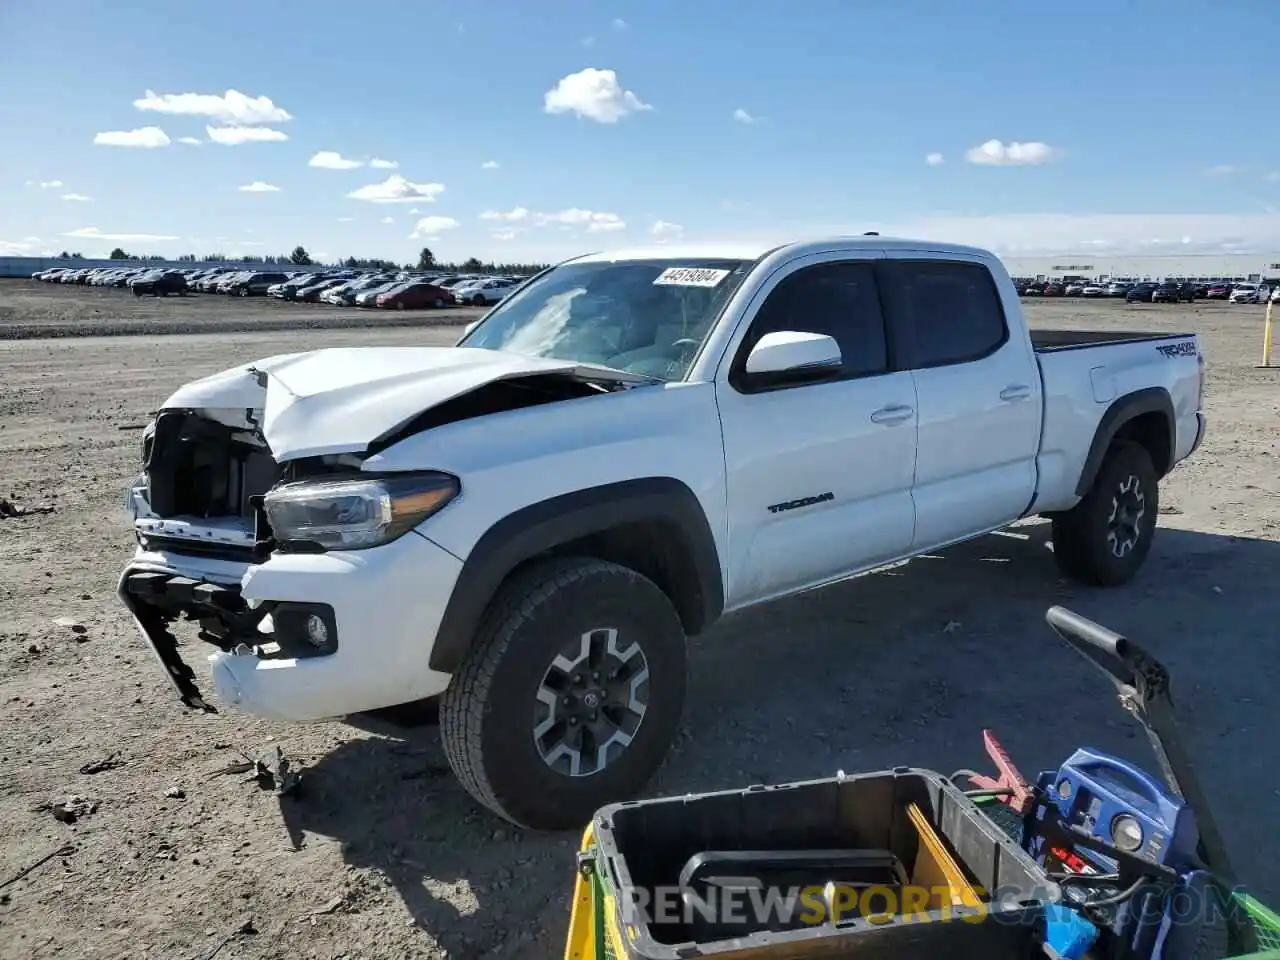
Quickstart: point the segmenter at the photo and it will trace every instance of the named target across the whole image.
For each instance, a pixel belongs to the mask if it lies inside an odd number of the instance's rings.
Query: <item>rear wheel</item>
[[[1066,576],[1084,583],[1101,586],[1117,586],[1132,580],[1145,561],[1154,537],[1159,503],[1157,474],[1148,451],[1141,444],[1125,441],[1114,445],[1101,467],[1091,489],[1073,509],[1053,518],[1052,537],[1055,558],[1060,569]]]
[[[602,805],[634,796],[658,768],[676,733],[686,692],[686,645],[682,625],[668,597],[651,581],[629,568],[590,558],[563,558],[533,567],[504,586],[489,607],[472,646],[440,700],[441,732],[448,759],[462,785],[480,802],[512,823],[534,829],[578,829]]]

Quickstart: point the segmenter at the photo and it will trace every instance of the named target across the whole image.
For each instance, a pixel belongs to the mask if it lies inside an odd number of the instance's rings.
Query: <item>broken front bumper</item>
[[[120,578],[118,594],[186,707],[215,712],[199,689],[194,671],[182,658],[172,627],[181,618],[200,623],[200,636],[218,649],[209,656],[217,700],[258,716],[295,721],[329,719],[439,695],[450,677],[430,669],[428,661],[434,638],[462,563],[426,538],[412,532],[387,545],[369,550],[320,554],[274,554],[262,564],[242,565],[176,554],[140,550]],[[303,622],[313,612],[327,624],[328,644],[319,648],[306,642]],[[237,582],[232,573],[237,566],[243,571]]]

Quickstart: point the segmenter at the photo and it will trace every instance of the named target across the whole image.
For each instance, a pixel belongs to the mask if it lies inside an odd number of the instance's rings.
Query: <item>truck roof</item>
[[[595,252],[572,258],[570,262],[582,263],[656,259],[661,260],[701,259],[758,260],[769,254],[785,250],[794,255],[818,252],[836,245],[843,247],[864,247],[877,250],[923,250],[960,255],[990,257],[990,251],[972,246],[919,239],[858,235],[837,235],[782,243],[769,243],[761,241],[731,241],[661,244]]]

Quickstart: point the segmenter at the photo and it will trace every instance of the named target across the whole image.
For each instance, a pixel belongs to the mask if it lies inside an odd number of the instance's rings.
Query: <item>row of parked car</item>
[[[320,272],[249,271],[228,267],[182,269],[131,267],[57,268],[36,272],[32,277],[45,282],[126,288],[138,296],[186,296],[191,293],[212,293],[244,297],[265,296],[298,302],[396,309],[442,308],[459,305],[483,307],[496,304],[510,294],[525,278],[520,277],[446,273],[378,272],[338,269]]]
[[[1020,296],[1107,298],[1123,299],[1127,302],[1168,303],[1193,302],[1197,300],[1221,300],[1236,304],[1280,302],[1280,283],[1244,281],[1195,281],[1168,279],[1160,282],[1119,280],[1103,281],[1063,280],[1040,280],[1013,278]]]

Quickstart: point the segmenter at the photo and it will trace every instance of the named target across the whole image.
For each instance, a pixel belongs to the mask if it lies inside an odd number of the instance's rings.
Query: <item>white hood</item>
[[[536,374],[585,372],[574,363],[483,349],[451,347],[415,348],[339,348],[277,356],[215,374],[183,386],[165,402],[164,409],[198,409],[206,416],[237,427],[256,421],[277,462],[318,455],[363,452],[370,444],[428,409],[495,381]]]

